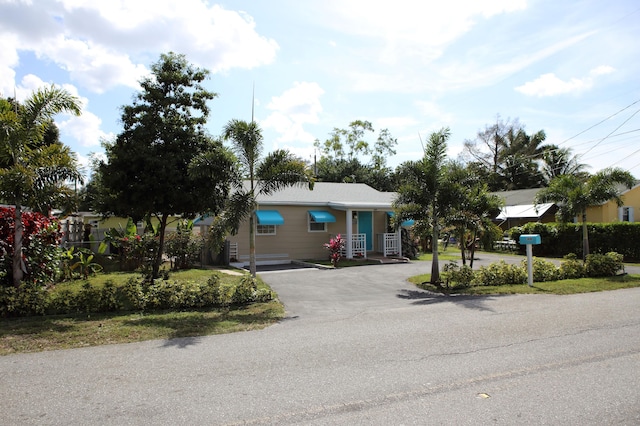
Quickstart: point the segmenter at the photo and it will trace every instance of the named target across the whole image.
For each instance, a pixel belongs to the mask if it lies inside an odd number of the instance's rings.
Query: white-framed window
[[[318,222],[314,219],[310,213],[308,215],[308,232],[327,232],[327,223],[323,222]]]
[[[276,235],[276,225],[262,225],[258,224],[257,226],[256,224],[256,235]]]
[[[633,207],[629,207],[625,206],[624,207],[620,207],[618,212],[619,218],[620,221],[625,222],[634,222],[634,211]]]

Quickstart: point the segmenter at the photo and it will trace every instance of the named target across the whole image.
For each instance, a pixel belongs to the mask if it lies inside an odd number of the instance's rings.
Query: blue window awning
[[[336,218],[330,213],[326,211],[309,211],[309,213],[313,220],[318,223],[332,223],[336,222]]]
[[[284,225],[284,219],[280,213],[276,210],[258,210],[256,212],[257,220],[259,225]]]
[[[404,227],[410,227],[414,225],[415,223],[415,221],[411,219],[410,220],[406,220],[401,223],[401,226]],[[387,214],[389,217],[393,217],[395,216],[395,212],[391,211],[388,211]]]

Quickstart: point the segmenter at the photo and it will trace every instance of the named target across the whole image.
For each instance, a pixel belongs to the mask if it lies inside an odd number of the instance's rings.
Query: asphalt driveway
[[[414,261],[403,264],[392,264],[359,266],[335,269],[277,269],[258,272],[262,279],[274,289],[285,306],[288,319],[327,317],[343,318],[367,312],[408,307],[414,305],[417,300],[423,303],[435,302],[444,297],[456,297],[460,303],[474,304],[479,299],[472,296],[447,296],[424,291],[407,281],[408,277],[431,272],[431,261]],[[519,264],[525,257],[481,252],[474,261],[474,269],[502,260],[508,263]],[[640,273],[640,267],[627,267],[627,272]],[[559,264],[560,259],[553,259],[554,263]],[[448,262],[441,260],[440,267]]]

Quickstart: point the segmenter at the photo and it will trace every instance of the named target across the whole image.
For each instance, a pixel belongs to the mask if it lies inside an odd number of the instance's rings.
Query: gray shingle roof
[[[390,209],[397,193],[391,192],[382,192],[362,183],[342,183],[316,182],[313,190],[309,190],[307,186],[301,186],[289,187],[267,196],[263,195],[258,196],[257,200],[260,205],[293,205],[326,206],[344,210],[348,208],[377,209]]]

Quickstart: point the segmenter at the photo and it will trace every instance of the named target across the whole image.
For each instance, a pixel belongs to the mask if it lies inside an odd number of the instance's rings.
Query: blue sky
[[[100,140],[114,138],[120,130],[120,106],[131,103],[139,81],[163,52],[184,53],[189,61],[213,72],[206,85],[220,95],[211,104],[210,132],[217,136],[228,119],[251,119],[252,88],[255,84],[255,117],[265,132],[265,151],[284,147],[306,159],[313,158],[313,140],[325,141],[333,128],[346,128],[353,119],[370,120],[377,132],[386,127],[398,141],[397,155],[388,159],[390,167],[421,156],[420,138],[447,125],[450,129],[449,156],[458,157],[464,143],[498,118],[519,120],[530,134],[544,129],[548,142],[571,148],[593,172],[609,166],[622,167],[640,178],[640,4],[636,0],[586,1],[530,0],[450,0],[445,2],[333,0],[208,1],[199,0],[0,0],[0,95],[23,98],[40,85],[52,83],[63,86],[81,98],[84,106],[82,117],[58,116],[62,139],[77,153],[81,164],[88,165],[90,155],[101,153]]]

